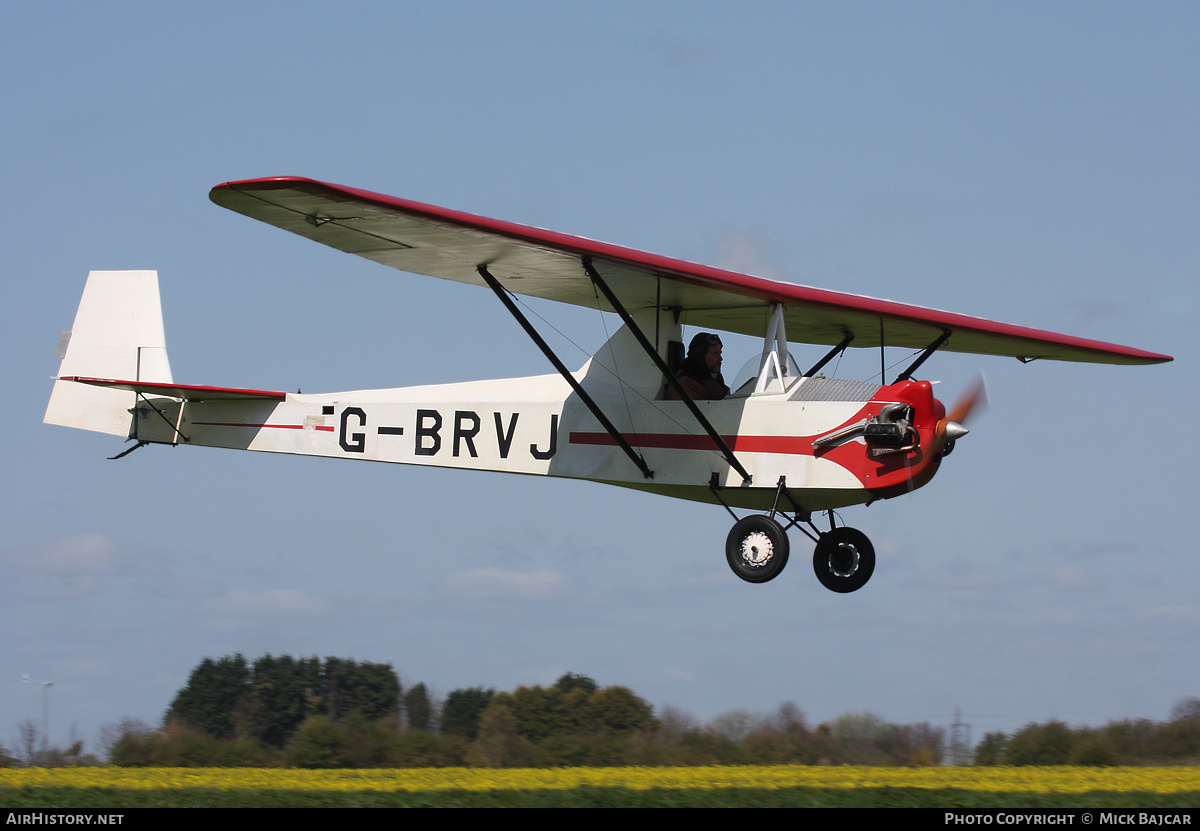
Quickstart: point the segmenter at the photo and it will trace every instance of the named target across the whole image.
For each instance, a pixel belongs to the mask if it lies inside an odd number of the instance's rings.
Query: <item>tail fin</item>
[[[173,380],[167,355],[156,271],[94,271],[89,274],[71,332],[65,334],[59,351],[62,361],[44,419],[48,423],[123,436],[132,436],[136,394],[129,391],[92,386],[60,379],[73,376],[171,384]]]

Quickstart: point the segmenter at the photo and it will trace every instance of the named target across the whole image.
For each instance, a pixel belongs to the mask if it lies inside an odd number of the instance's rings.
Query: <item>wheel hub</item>
[[[772,558],[774,551],[774,547],[768,535],[762,532],[754,532],[749,534],[743,539],[741,547],[741,555],[746,564],[755,567],[765,566]]]
[[[860,557],[857,548],[852,544],[843,542],[838,544],[829,555],[829,569],[836,575],[840,577],[848,577],[854,574],[858,567]]]

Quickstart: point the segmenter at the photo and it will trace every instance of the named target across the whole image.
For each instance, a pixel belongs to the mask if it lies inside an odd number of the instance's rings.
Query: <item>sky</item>
[[[512,689],[579,672],[707,720],[732,709],[767,711],[790,699],[815,723],[852,712],[948,726],[959,708],[974,737],[1048,719],[1095,725],[1122,718],[1166,719],[1174,701],[1200,694],[1200,570],[1188,477],[1200,464],[1189,418],[1198,410],[1195,325],[1200,295],[1200,6],[1192,2],[931,3],[677,2],[95,3],[7,4],[0,37],[5,199],[0,202],[0,368],[6,405],[0,415],[0,743],[15,747],[19,721],[41,718],[42,680],[51,680],[51,741],[83,738],[95,752],[100,728],[128,716],[156,723],[200,659],[235,653],[333,656],[392,663],[405,684]],[[948,402],[984,370],[992,402],[929,486],[906,497],[841,512],[873,540],[880,559],[870,584],[849,596],[823,590],[807,565],[810,543],[793,533],[791,566],[768,585],[740,582],[723,561],[730,517],[719,508],[577,481],[187,448],[147,447],[117,462],[118,438],[42,424],[60,331],[69,329],[89,269],[157,269],[174,378],[180,383],[328,392],[544,374],[551,366],[487,290],[401,273],[315,244],[214,206],[206,192],[221,181],[300,175],[795,283],[886,298],[1171,354],[1175,362],[1146,368],[1039,362],[938,353],[920,371]],[[595,311],[534,303],[566,364],[579,366],[618,324]],[[879,354],[853,351],[832,369],[839,377],[871,379]],[[762,348],[752,339],[726,338],[726,368],[735,368]],[[800,365],[824,349],[794,346]]]

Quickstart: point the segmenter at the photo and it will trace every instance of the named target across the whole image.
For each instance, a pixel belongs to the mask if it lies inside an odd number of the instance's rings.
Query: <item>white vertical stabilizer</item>
[[[84,377],[172,384],[172,376],[167,356],[157,275],[157,271],[94,271],[89,274],[57,377]],[[123,436],[130,436],[136,396],[133,392],[92,386],[71,381],[56,380],[44,420],[49,423]]]

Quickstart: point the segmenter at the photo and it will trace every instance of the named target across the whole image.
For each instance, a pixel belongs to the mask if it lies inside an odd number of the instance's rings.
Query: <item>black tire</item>
[[[769,581],[778,575],[787,564],[789,553],[789,541],[786,533],[780,524],[767,515],[751,515],[740,520],[734,525],[727,538],[727,560],[734,573],[743,580],[754,583],[761,583]]]
[[[821,584],[834,592],[847,593],[860,589],[871,578],[875,565],[875,552],[868,538],[861,531],[846,527],[839,527],[821,535],[814,552],[813,564],[816,575]]]

